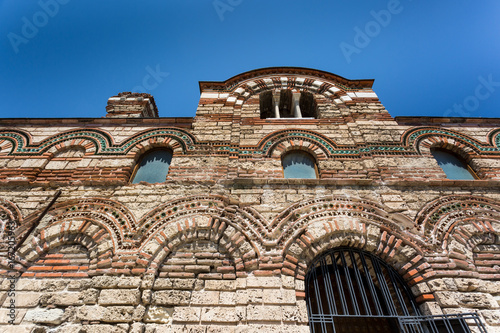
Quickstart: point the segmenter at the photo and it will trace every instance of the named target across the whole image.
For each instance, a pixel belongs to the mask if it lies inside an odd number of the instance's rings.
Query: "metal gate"
[[[309,272],[306,277],[306,297],[310,328],[313,333],[331,332],[336,333],[402,332],[421,333],[439,333],[444,332],[469,333],[469,321],[479,328],[481,332],[487,332],[477,316],[471,313],[466,316],[456,315],[430,316],[422,316],[411,292],[397,272],[376,256],[360,250],[348,248],[338,248],[329,251],[314,261]]]

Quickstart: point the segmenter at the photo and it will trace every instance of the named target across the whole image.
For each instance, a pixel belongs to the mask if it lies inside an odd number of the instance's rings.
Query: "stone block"
[[[282,309],[280,306],[268,305],[265,306],[261,305],[252,305],[247,305],[247,321],[281,321],[282,317]]]
[[[295,279],[293,276],[283,275],[281,277],[282,287],[284,288],[291,289],[295,288]]]
[[[191,300],[191,304],[194,305],[206,305],[210,304],[217,305],[219,302],[219,296],[220,292],[218,291],[212,291],[209,290],[205,291],[193,291],[192,293]]]
[[[244,305],[248,304],[248,290],[237,290],[236,293],[235,298],[236,304],[244,304]]]
[[[250,288],[280,288],[281,286],[281,279],[278,277],[271,277],[253,276],[249,276],[247,279],[247,287]]]
[[[135,305],[139,304],[140,300],[140,290],[129,290],[127,289],[123,290],[109,289],[105,289],[101,291],[98,301],[99,305]]]
[[[483,317],[488,325],[496,326],[500,326],[500,311],[496,310],[482,310],[480,312]]]
[[[283,299],[282,294],[282,290],[278,289],[264,289],[263,292],[262,296],[262,300],[264,304],[281,304]]]
[[[411,287],[411,292],[412,290],[413,295],[417,297],[423,294],[430,293],[431,291],[427,284],[424,282],[420,283],[419,283]]]
[[[61,324],[63,320],[64,310],[60,309],[31,309],[27,311],[23,321],[30,322],[41,324],[49,324],[56,325]]]
[[[91,288],[80,292],[69,292],[51,293],[45,294],[41,297],[40,304],[44,306],[48,305],[63,306],[73,306],[85,304],[93,304],[97,303],[99,291]]]
[[[205,289],[208,290],[213,290],[228,291],[235,290],[236,288],[236,281],[234,280],[206,280],[205,283]]]
[[[220,292],[219,303],[219,304],[230,305],[235,305],[236,301],[236,292],[234,291],[229,291],[227,292]]]
[[[144,323],[139,322],[135,322],[130,325],[129,333],[144,333],[145,325]]]
[[[299,309],[295,306],[283,306],[282,309],[282,321],[285,322],[297,322],[300,320],[300,316]]]
[[[247,289],[247,293],[248,301],[249,304],[262,304],[263,300],[263,289]]]
[[[431,291],[454,291],[458,290],[457,285],[454,280],[455,279],[447,278],[443,278],[441,279],[437,279],[429,281],[428,280],[428,285]]]
[[[147,309],[144,321],[150,323],[159,323],[164,324],[171,325],[173,320],[173,316],[174,308],[172,307],[151,306]]]
[[[201,308],[193,307],[188,307],[178,306],[174,308],[173,319],[176,322],[199,322],[201,313]]]
[[[153,288],[154,290],[173,289],[187,290],[191,290],[194,288],[196,280],[194,279],[176,279],[158,278],[154,283]]]
[[[16,292],[15,298],[14,296],[16,308],[25,308],[36,307],[39,303],[41,295],[41,293],[39,292]],[[3,307],[8,307],[11,301],[11,297],[7,297],[4,302]]]
[[[232,307],[204,307],[201,311],[201,322],[221,322],[227,323],[234,322],[238,322],[238,318],[236,315],[235,309]]]
[[[9,321],[14,320],[14,325],[19,325],[23,319],[28,309],[18,309],[16,308],[14,313],[11,312],[11,309],[5,308],[1,308],[0,311],[0,325],[5,324],[7,324]],[[1,330],[1,325],[0,327],[0,332]]]
[[[187,291],[179,290],[164,290],[160,291],[153,292],[152,299],[152,305],[185,305],[189,304],[191,296],[191,292]]]
[[[104,310],[105,308],[101,306],[82,306],[77,308],[76,315],[76,319],[80,321],[101,321],[104,315]]]
[[[468,293],[464,292],[436,292],[435,294],[437,302],[443,307],[450,307],[481,308],[497,308],[499,307],[497,303],[491,294],[472,292]]]

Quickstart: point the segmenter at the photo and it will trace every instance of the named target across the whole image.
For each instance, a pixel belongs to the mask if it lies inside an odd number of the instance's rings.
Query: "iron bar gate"
[[[357,333],[381,332],[414,333],[470,333],[469,325],[478,327],[480,333],[487,333],[477,314],[466,314],[431,316],[424,316],[420,314],[418,307],[410,290],[397,272],[379,258],[371,254],[360,250],[349,248],[338,248],[329,251],[314,261],[306,277],[306,296],[310,327],[313,333]]]

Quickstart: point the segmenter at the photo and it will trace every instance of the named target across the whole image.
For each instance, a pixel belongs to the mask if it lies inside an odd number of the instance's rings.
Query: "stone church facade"
[[[106,118],[0,119],[0,218],[2,222],[0,274],[0,332],[335,332],[393,331],[424,332],[500,332],[500,118],[391,117],[372,89],[373,80],[350,80],[321,70],[282,67],[253,70],[221,82],[200,82],[201,98],[194,118],[160,118],[152,95],[141,93],[122,93],[109,99]],[[453,180],[434,154],[441,151],[456,159],[472,178]],[[161,179],[152,180],[163,167]]]

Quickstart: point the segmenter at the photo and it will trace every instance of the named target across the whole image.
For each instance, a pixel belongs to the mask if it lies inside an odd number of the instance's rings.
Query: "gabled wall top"
[[[323,71],[314,69],[298,67],[269,67],[249,71],[236,75],[225,81],[199,81],[200,92],[212,90],[217,91],[231,91],[237,87],[249,81],[270,79],[274,77],[285,76],[283,77],[290,76],[302,77],[312,79],[312,83],[327,82],[336,86],[344,90],[352,90],[371,89],[374,81],[373,79],[350,80],[338,75]]]

